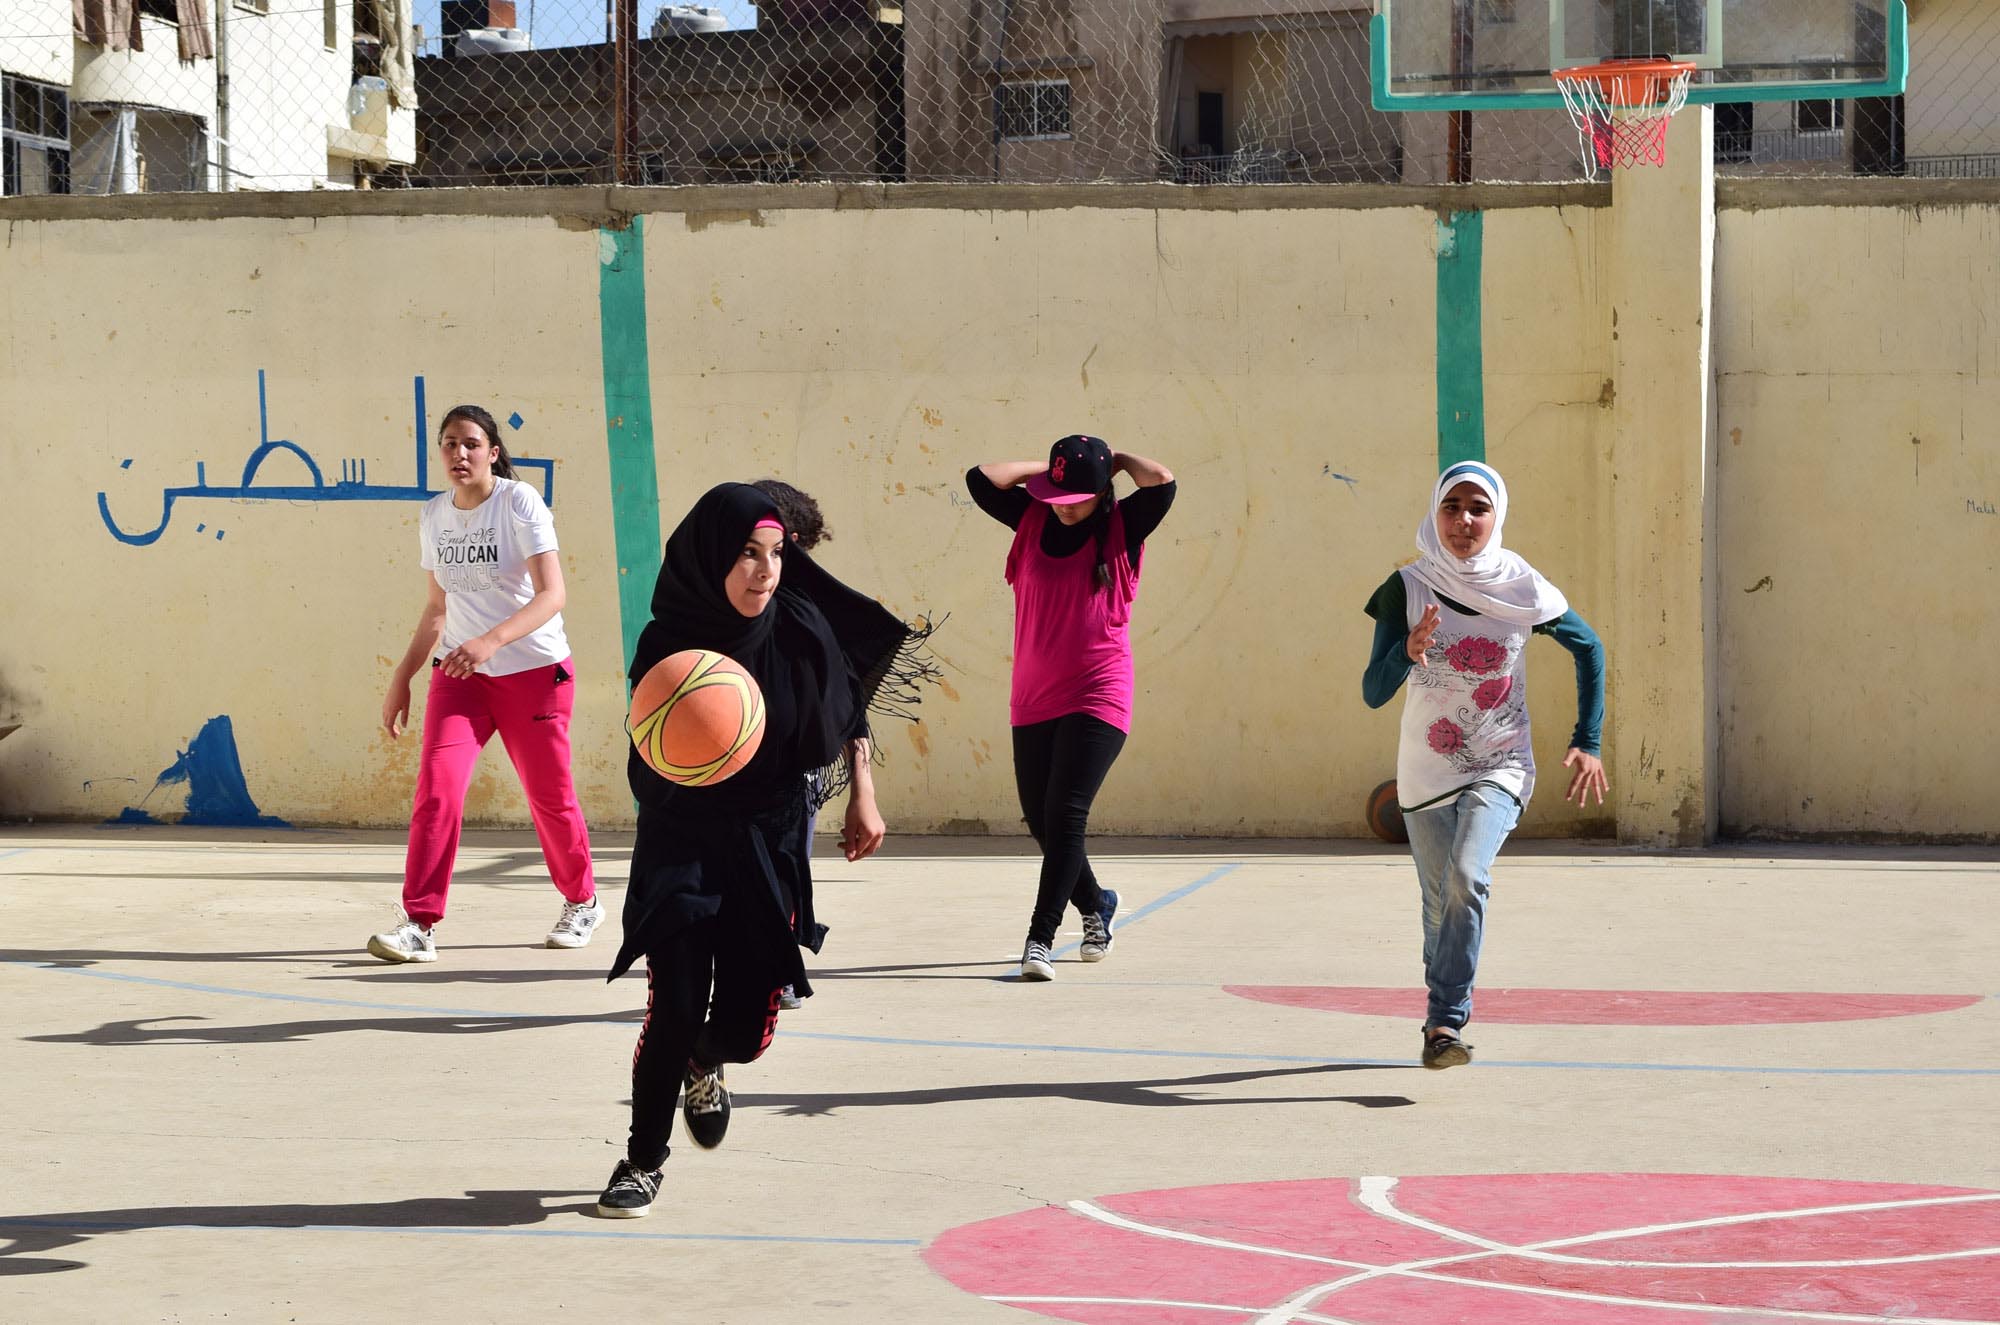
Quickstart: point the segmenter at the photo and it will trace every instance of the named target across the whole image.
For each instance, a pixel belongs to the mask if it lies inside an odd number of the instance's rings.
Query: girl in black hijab
[[[766,701],[765,731],[755,756],[733,776],[714,786],[685,787],[666,782],[630,751],[627,776],[640,810],[624,913],[624,941],[610,973],[614,980],[644,954],[648,972],[648,1012],[634,1057],[631,1138],[597,1208],[606,1217],[641,1217],[656,1196],[679,1092],[690,1135],[707,1149],[722,1141],[730,1111],[721,1065],[754,1060],[770,1045],[782,988],[811,993],[798,947],[818,950],[826,929],[815,921],[803,823],[810,810],[807,773],[825,769],[819,801],[851,785],[845,846],[850,861],[871,854],[882,838],[856,825],[878,822],[866,763],[867,711],[899,712],[916,701],[915,684],[934,675],[918,654],[928,630],[913,630],[872,600],[843,586],[787,538],[773,500],[750,485],[728,483],[707,491],[671,535],[629,674],[634,683],[670,654],[695,647],[724,654],[752,673]]]

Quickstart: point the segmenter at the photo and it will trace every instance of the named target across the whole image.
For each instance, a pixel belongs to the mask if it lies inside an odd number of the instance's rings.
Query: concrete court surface
[[[580,953],[539,946],[560,905],[528,833],[470,832],[435,965],[386,967],[361,950],[397,900],[401,834],[35,827],[0,832],[0,1321],[923,1321],[1591,1323],[2000,1319],[2000,854],[1990,850],[1749,846],[1667,855],[1521,841],[1498,864],[1470,1067],[1430,1073],[1415,1066],[1421,1004],[1417,884],[1403,851],[1370,843],[1098,842],[1094,855],[1126,918],[1109,961],[1077,963],[1073,913],[1054,983],[1013,981],[1036,868],[1020,839],[898,839],[859,867],[820,854],[821,915],[833,928],[807,1008],[784,1015],[771,1053],[728,1074],[737,1110],[725,1145],[704,1153],[677,1133],[660,1202],[645,1220],[604,1222],[590,1212],[620,1150],[642,981],[603,982],[617,923]],[[600,873],[615,917],[630,836],[599,834]]]

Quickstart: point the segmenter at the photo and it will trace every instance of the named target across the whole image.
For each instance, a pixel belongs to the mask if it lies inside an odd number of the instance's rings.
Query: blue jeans
[[[1422,891],[1425,975],[1428,992],[1426,1027],[1462,1028],[1469,1020],[1493,860],[1522,813],[1520,804],[1508,793],[1491,785],[1475,784],[1441,804],[1403,815]]]

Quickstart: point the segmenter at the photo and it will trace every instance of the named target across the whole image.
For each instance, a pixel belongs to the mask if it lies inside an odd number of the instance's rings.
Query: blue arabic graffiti
[[[415,483],[409,486],[372,484],[367,481],[365,460],[342,460],[340,480],[329,484],[312,456],[294,441],[270,438],[265,369],[257,370],[260,441],[245,462],[239,482],[233,486],[212,486],[206,481],[205,462],[197,462],[195,484],[163,489],[162,516],[157,526],[147,532],[129,532],[120,527],[111,514],[106,492],[97,493],[97,509],[108,531],[120,542],[141,547],[157,542],[166,530],[176,501],[193,498],[229,500],[310,501],[424,501],[437,494],[426,483],[429,442],[425,400],[425,378],[421,375],[413,376]],[[290,453],[303,463],[312,481],[308,484],[255,486],[255,480],[266,459],[280,451]],[[543,501],[553,506],[553,460],[513,456],[514,469],[540,472]],[[508,422],[518,430],[520,414],[514,413]],[[119,468],[130,468],[128,459]]]

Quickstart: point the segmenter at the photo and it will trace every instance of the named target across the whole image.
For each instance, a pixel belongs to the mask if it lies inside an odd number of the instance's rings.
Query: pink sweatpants
[[[557,889],[570,902],[588,901],[596,892],[586,824],[572,784],[568,730],[575,696],[569,659],[562,663],[502,676],[447,677],[440,668],[432,667],[424,718],[421,758],[410,829],[403,898],[404,910],[415,922],[428,928],[442,918],[462,828],[463,806],[476,760],[497,729],[526,793],[544,858]]]

